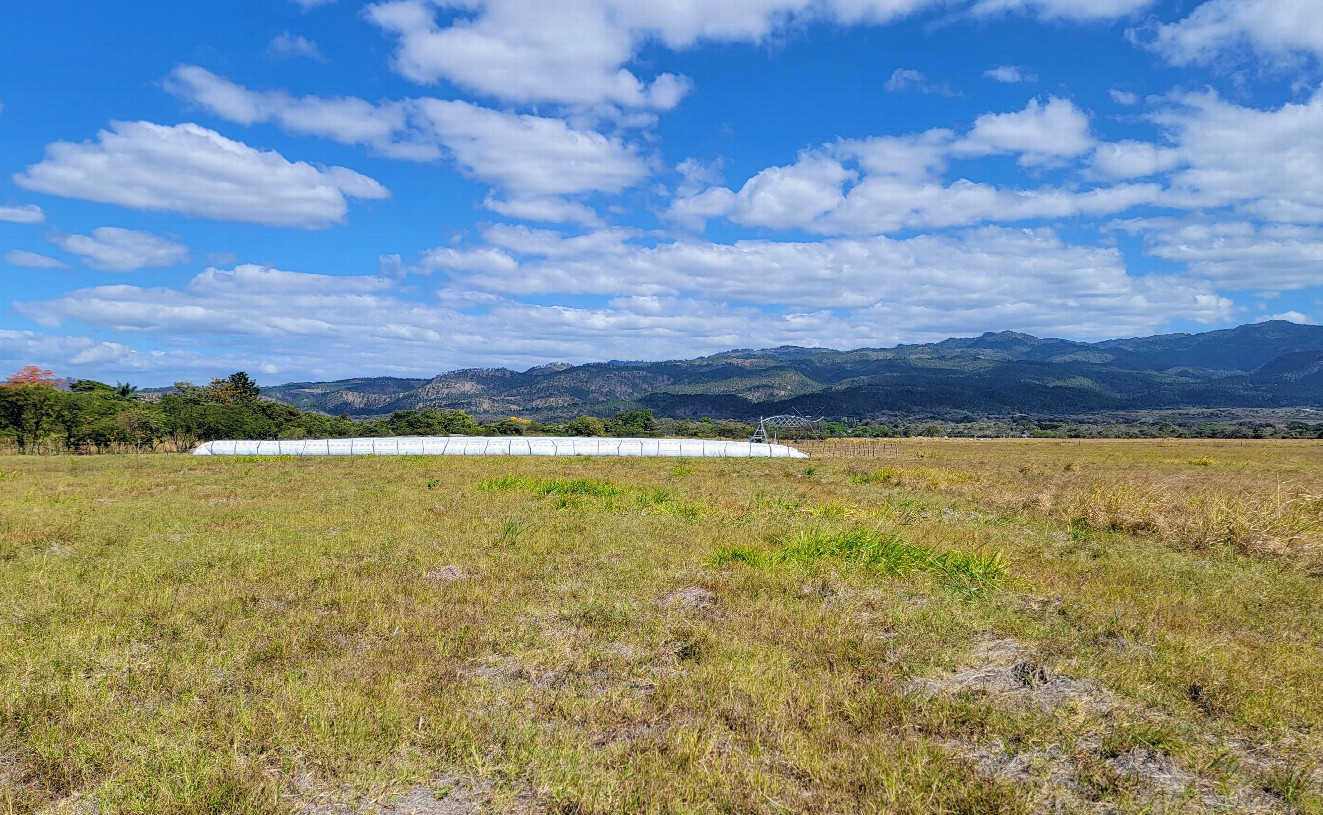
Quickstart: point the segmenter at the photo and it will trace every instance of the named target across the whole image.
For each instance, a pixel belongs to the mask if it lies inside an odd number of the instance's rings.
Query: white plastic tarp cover
[[[400,437],[333,439],[271,440],[221,440],[205,442],[194,451],[193,455],[294,456],[360,455],[526,455],[559,456],[590,455],[668,457],[740,457],[808,458],[806,454],[786,445],[723,440],[565,437],[511,437],[445,436],[441,437]]]

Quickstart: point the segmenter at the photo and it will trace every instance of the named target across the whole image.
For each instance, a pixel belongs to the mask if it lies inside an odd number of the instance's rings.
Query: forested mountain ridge
[[[1175,334],[1087,343],[1003,331],[927,344],[843,351],[792,347],[731,351],[691,360],[546,365],[519,372],[506,369],[455,370],[429,379],[365,378],[322,383],[294,383],[263,388],[263,395],[304,409],[354,417],[383,416],[397,410],[432,408],[461,410],[479,417],[513,416],[558,421],[581,415],[610,416],[622,410],[650,408],[659,416],[746,419],[788,411],[861,419],[902,415],[966,413],[987,416],[1020,414],[1057,415],[1171,408],[1264,408],[1323,404],[1323,327],[1272,321],[1199,334]]]

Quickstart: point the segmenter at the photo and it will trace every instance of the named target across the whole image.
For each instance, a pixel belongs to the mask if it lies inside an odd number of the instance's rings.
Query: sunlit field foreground
[[[1323,445],[1314,442],[914,441],[891,443],[875,458],[819,456],[809,460],[523,458],[193,458],[180,455],[0,458],[0,812],[602,813],[897,812],[1323,812]]]

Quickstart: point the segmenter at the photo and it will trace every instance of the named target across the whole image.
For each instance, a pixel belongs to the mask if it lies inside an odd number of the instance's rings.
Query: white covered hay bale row
[[[559,456],[591,455],[667,457],[808,458],[806,454],[786,445],[723,440],[573,437],[512,437],[444,436],[440,437],[402,437],[282,440],[221,440],[205,442],[193,451],[194,455],[274,456],[383,455],[526,455]]]

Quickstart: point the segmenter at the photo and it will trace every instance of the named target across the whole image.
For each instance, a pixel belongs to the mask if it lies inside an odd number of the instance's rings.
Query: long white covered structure
[[[697,439],[613,438],[583,437],[524,437],[442,436],[438,437],[400,437],[284,440],[220,440],[205,442],[193,451],[195,455],[275,456],[394,455],[461,455],[478,456],[509,455],[573,456],[579,455],[657,457],[808,458],[807,454],[788,446],[779,444]]]

